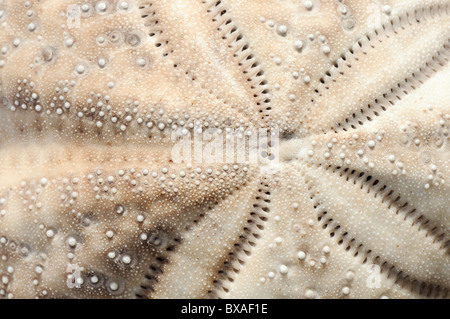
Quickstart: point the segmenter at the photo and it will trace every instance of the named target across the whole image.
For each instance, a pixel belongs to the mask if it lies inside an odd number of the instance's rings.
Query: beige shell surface
[[[0,251],[0,298],[450,298],[450,287],[450,4],[449,0],[180,0],[62,0],[28,1],[0,0]],[[241,139],[251,138],[243,132],[257,128],[279,132],[279,153],[273,162],[255,163],[249,161],[180,163],[174,160],[174,132],[201,134],[209,130],[242,132]]]

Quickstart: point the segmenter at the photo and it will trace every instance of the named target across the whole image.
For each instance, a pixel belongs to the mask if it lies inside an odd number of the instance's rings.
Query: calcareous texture
[[[53,0],[0,0],[0,298],[450,298],[450,267],[450,4],[447,0]],[[246,141],[250,129],[265,129],[279,133],[279,152],[261,164],[250,161],[177,163],[173,157],[175,131],[194,136],[213,128],[223,132],[241,132],[237,138]]]

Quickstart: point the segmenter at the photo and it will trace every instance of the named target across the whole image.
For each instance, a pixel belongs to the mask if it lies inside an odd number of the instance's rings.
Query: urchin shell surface
[[[182,0],[28,0],[0,0],[0,298],[450,298],[450,66],[450,0]],[[241,139],[248,139],[247,129],[262,129],[279,132],[278,156],[263,164],[249,161],[179,163],[173,160],[174,132],[196,135],[213,128],[222,133],[238,131]]]

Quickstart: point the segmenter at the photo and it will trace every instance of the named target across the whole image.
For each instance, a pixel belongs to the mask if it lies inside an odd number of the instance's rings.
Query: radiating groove
[[[449,288],[420,281],[407,274],[402,270],[382,258],[374,251],[349,234],[342,226],[339,221],[334,219],[330,212],[325,208],[321,199],[317,199],[319,192],[316,185],[310,180],[306,178],[305,182],[310,192],[310,197],[317,213],[316,217],[322,228],[328,232],[330,237],[335,239],[338,245],[354,256],[362,260],[362,264],[375,264],[379,266],[388,279],[401,287],[421,296],[436,298],[446,298],[449,294]],[[448,255],[448,241],[444,241],[445,233],[436,227],[431,226],[432,222],[426,219],[423,215],[419,215],[417,211],[407,203],[403,201],[397,193],[385,185],[381,186],[381,183],[368,174],[347,168],[329,166],[325,167],[318,165],[317,170],[321,167],[326,170],[330,170],[334,173],[344,178],[349,182],[358,183],[361,189],[367,188],[367,192],[381,199],[389,209],[394,208],[396,214],[403,214],[405,222],[412,221],[411,227],[418,227],[419,232],[421,229],[421,225],[428,230],[426,236],[433,236],[435,242],[441,242],[440,249],[445,249]]]
[[[148,233],[148,239],[146,242],[149,246],[149,250],[154,252],[155,256],[145,272],[144,277],[139,286],[135,291],[136,298],[141,299],[148,299],[154,291],[159,277],[164,274],[164,266],[169,262],[168,255],[175,250],[181,244],[181,240],[176,237],[172,238],[168,238],[167,234],[161,231],[156,231]]]
[[[360,114],[354,113],[343,121],[338,123],[334,127],[330,128],[336,133],[340,130],[347,131],[350,129],[356,129],[368,122],[373,121],[374,117],[380,116],[384,112],[415,90],[416,90],[422,86],[426,80],[443,68],[448,63],[450,56],[450,38],[437,53],[427,62],[422,65],[417,72],[413,73],[407,78],[393,86],[390,90],[380,95],[371,103],[365,107],[360,109]]]
[[[223,39],[226,45],[233,53],[233,55],[237,62],[239,67],[245,76],[253,94],[253,96],[263,119],[269,116],[268,113],[271,109],[270,102],[270,92],[267,81],[264,75],[264,71],[260,63],[252,52],[250,43],[246,39],[242,32],[240,32],[227,10],[220,0],[203,0],[211,17]]]
[[[404,218],[405,222],[410,222],[412,227],[416,227],[418,231],[422,230],[426,230],[426,237],[431,236],[434,243],[441,243],[440,248],[446,250],[446,253],[450,255],[450,247],[447,247],[450,242],[450,238],[442,228],[438,226],[436,222],[431,221],[422,214],[408,202],[402,199],[398,192],[389,187],[367,173],[348,168],[328,166],[326,169],[332,169],[332,172],[338,174],[348,182],[353,182],[354,185],[358,184],[362,190],[366,189],[367,193],[371,193],[375,198],[379,198],[381,202],[385,204],[389,210],[394,209],[396,214],[401,214]]]
[[[156,47],[161,48],[163,57],[166,57],[173,52],[169,44],[169,40],[165,36],[164,32],[160,26],[159,18],[155,8],[154,1],[143,0],[139,0],[138,3],[141,17],[145,22],[145,26],[149,29],[148,35],[156,41],[154,43]]]
[[[214,287],[208,292],[209,298],[222,298],[230,291],[232,284],[239,273],[241,268],[245,265],[246,261],[251,255],[252,248],[257,245],[257,241],[261,236],[264,229],[264,224],[267,220],[270,213],[270,194],[268,182],[264,180],[260,185],[253,209],[249,214],[249,218],[247,222],[247,226],[243,228],[243,233],[235,244],[233,249],[230,253],[221,270],[218,271],[217,278],[213,283]]]
[[[358,55],[367,55],[367,50],[372,50],[376,48],[379,43],[383,42],[383,38],[389,38],[404,30],[409,26],[416,25],[429,19],[433,19],[449,15],[449,3],[442,5],[435,5],[418,9],[410,13],[406,13],[401,16],[395,17],[377,29],[371,31],[357,40],[347,51],[343,52],[321,79],[319,84],[311,101],[313,103],[335,84],[337,80],[346,74],[346,69],[352,68],[350,60],[359,61]],[[371,102],[348,115],[344,120],[334,124],[330,129],[335,132],[356,129],[360,126],[373,120],[413,91],[419,88],[428,79],[435,73],[439,71],[446,66],[450,57],[450,39],[447,40],[440,49],[425,63],[417,70],[395,84],[386,92],[378,96]]]
[[[152,294],[158,289],[157,287],[160,277],[164,275],[164,270],[166,265],[170,264],[172,254],[176,254],[179,246],[182,245],[182,239],[185,233],[191,231],[193,227],[201,223],[202,220],[214,206],[218,206],[220,201],[224,200],[240,190],[240,187],[236,187],[234,191],[232,191],[223,198],[210,200],[203,202],[201,208],[197,207],[190,209],[191,214],[182,211],[182,216],[193,215],[193,219],[188,222],[186,227],[176,236],[170,232],[163,230],[154,230],[147,233],[147,240],[145,241],[148,246],[150,251],[155,255],[152,259],[152,261],[145,272],[139,287],[136,288],[135,293],[136,298],[141,299],[147,299],[152,298]],[[261,197],[267,197],[267,194],[260,194]],[[264,219],[264,216],[259,215],[259,218]],[[267,201],[267,199],[263,199],[263,201]]]
[[[163,31],[155,8],[154,1],[140,0],[139,8],[141,11],[141,16],[144,20],[146,25],[149,29],[149,36],[155,39],[155,46],[161,49],[164,57],[166,57],[175,51],[170,46],[168,37],[163,35]],[[198,77],[195,73],[194,70],[188,69],[183,65],[181,61],[177,60],[173,65],[173,69],[180,70],[184,77],[191,81],[197,87],[228,107],[235,108],[235,106],[216,94],[213,90],[208,89],[198,83]]]

